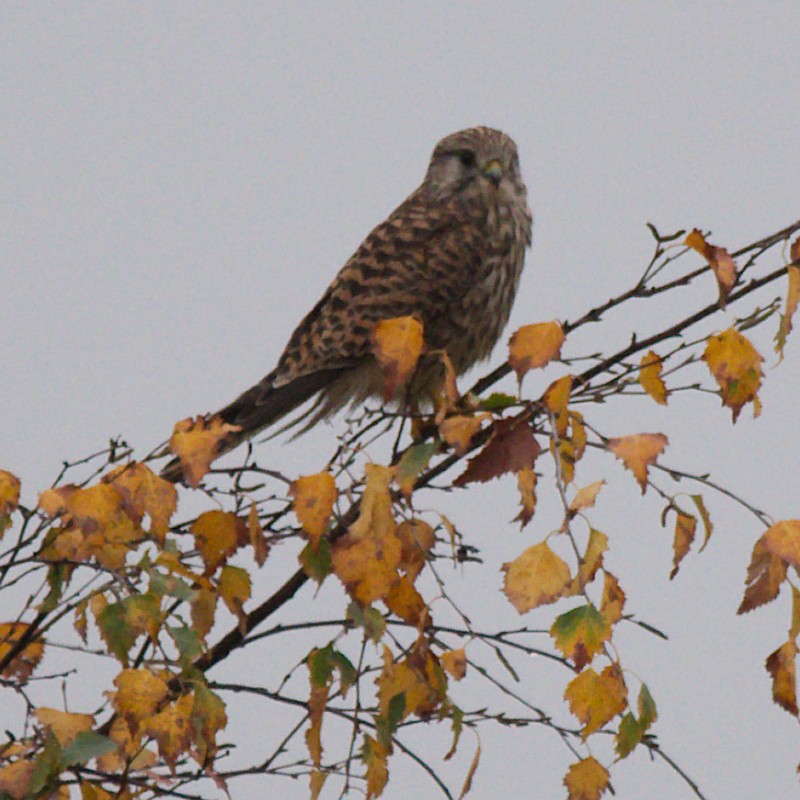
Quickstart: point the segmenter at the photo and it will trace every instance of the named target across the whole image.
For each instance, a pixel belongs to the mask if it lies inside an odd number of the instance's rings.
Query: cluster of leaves
[[[357,786],[368,798],[380,797],[388,781],[391,757],[400,753],[424,769],[447,798],[453,796],[433,765],[414,751],[404,736],[414,725],[447,722],[452,737],[445,761],[457,753],[462,733],[491,723],[541,726],[554,732],[575,756],[563,780],[570,800],[596,800],[610,788],[612,766],[641,746],[670,763],[700,797],[700,791],[663,752],[655,738],[656,704],[649,689],[619,657],[614,638],[620,624],[633,620],[620,579],[604,563],[611,540],[591,523],[592,510],[607,481],[578,482],[582,460],[589,451],[620,460],[644,493],[649,489],[664,500],[662,525],[674,514],[674,555],[671,576],[675,578],[702,525],[705,546],[714,529],[702,495],[667,492],[653,473],[715,489],[711,481],[660,464],[669,439],[658,431],[605,436],[580,408],[626,394],[645,394],[663,406],[674,392],[709,388],[701,383],[680,384],[682,372],[702,366],[734,422],[748,403],[758,415],[763,359],[745,333],[777,312],[775,303],[717,331],[688,338],[687,331],[777,279],[789,278],[775,343],[781,359],[800,294],[800,239],[774,271],[747,279],[760,257],[800,229],[800,223],[731,255],[695,230],[683,239],[657,235],[655,256],[634,288],[572,322],[525,325],[511,336],[507,362],[462,395],[446,353],[425,351],[423,327],[411,317],[384,321],[373,332],[374,353],[385,375],[385,400],[402,399],[422,359],[439,362],[443,379],[428,417],[413,409],[365,411],[349,428],[324,471],[291,479],[249,461],[236,469],[210,470],[230,426],[213,417],[178,422],[169,445],[180,458],[191,500],[203,501],[205,510],[177,523],[178,491],[140,460],[122,442],[70,468],[101,464],[79,484],[58,479],[32,509],[20,504],[20,483],[11,472],[0,472],[0,535],[18,525],[12,544],[0,557],[0,590],[34,586],[0,624],[0,688],[23,699],[19,727],[0,748],[0,798],[66,797],[75,785],[85,800],[161,796],[196,797],[186,787],[207,779],[226,792],[229,781],[244,775],[307,776],[312,799],[337,775],[341,797]],[[544,475],[560,506],[560,523],[545,536],[539,530],[521,553],[503,566],[505,596],[519,615],[554,605],[545,647],[530,645],[531,629],[478,631],[452,599],[437,563],[475,561],[463,535],[445,514],[420,508],[417,497],[443,475],[448,489],[468,487],[513,475],[520,495],[516,523],[532,532]],[[685,286],[711,270],[720,295],[685,319],[611,354],[564,357],[572,333],[626,303]],[[231,748],[219,742],[235,694],[263,698],[302,713],[259,764],[226,768]],[[323,634],[331,626],[337,631],[306,652],[274,690],[268,672],[252,685],[210,680],[209,670],[265,638],[301,630]],[[751,508],[766,529],[755,545],[740,613],[775,599],[791,568],[800,572],[800,521],[775,522]],[[537,653],[565,667],[564,699],[576,723],[563,726],[488,671],[477,656],[483,646],[495,653],[512,680],[517,677],[507,652]],[[74,712],[37,703],[31,688],[33,680],[71,679],[67,673],[40,675],[44,662],[58,668],[70,623],[80,655],[104,664],[98,710]],[[794,600],[788,640],[766,659],[776,703],[798,716],[795,664],[800,623],[800,591],[790,583]],[[335,619],[277,626],[257,631],[310,581],[344,601]],[[526,712],[513,720],[480,701],[472,709],[459,707],[455,685],[475,675],[519,702]],[[386,465],[363,457],[410,415],[412,442],[400,449],[400,433]],[[298,567],[275,589],[281,562],[269,557],[274,547],[298,541]],[[538,368],[558,371],[540,397],[526,399],[520,391],[525,374]],[[708,265],[664,281],[663,272],[692,249],[705,257]],[[484,391],[513,371],[520,387],[518,395]],[[300,730],[305,733],[305,754],[280,762]],[[481,754],[479,745],[463,779],[462,796],[468,791]],[[600,734],[613,734],[613,751],[604,756]],[[289,692],[303,674],[305,696]],[[258,577],[270,573],[262,596]]]

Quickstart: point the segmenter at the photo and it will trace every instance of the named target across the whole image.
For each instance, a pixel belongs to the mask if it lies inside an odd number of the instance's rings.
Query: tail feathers
[[[301,376],[285,384],[275,387],[272,373],[239,396],[236,400],[216,413],[226,422],[241,429],[232,433],[221,442],[217,457],[232,450],[242,442],[284,417],[329,385],[341,374],[342,370],[328,369]],[[184,476],[179,458],[174,458],[161,470],[161,477],[172,482],[180,482]],[[285,427],[290,427],[305,417],[304,415]]]

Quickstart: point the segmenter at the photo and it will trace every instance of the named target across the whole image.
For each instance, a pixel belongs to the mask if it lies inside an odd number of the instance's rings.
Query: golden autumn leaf
[[[388,401],[396,396],[398,389],[402,388],[411,378],[416,368],[418,360],[424,349],[423,328],[422,324],[412,317],[401,317],[379,321],[371,332],[372,351],[382,371],[384,382],[384,400]]]
[[[736,281],[736,267],[735,263],[726,249],[709,244],[698,229],[693,229],[686,237],[685,244],[699,253],[705,258],[712,270],[717,280],[719,292],[720,304],[724,309],[727,298]]]
[[[191,627],[203,641],[213,627],[217,604],[219,597],[216,591],[200,587],[194,592],[190,602]]]
[[[673,564],[673,568],[670,574],[670,579],[672,579],[677,575],[681,561],[687,555],[694,540],[697,522],[697,518],[679,511],[678,510],[674,533],[673,547],[674,553]]]
[[[298,477],[292,484],[290,488],[290,494],[293,498],[293,510],[314,548],[318,549],[319,541],[326,531],[337,495],[337,490],[333,476],[328,471],[316,474]]]
[[[473,458],[469,460],[466,470],[452,482],[454,486],[464,486],[473,482],[486,482],[508,472],[517,472],[523,469],[532,469],[535,461],[541,450],[535,438],[530,424],[525,420],[502,419],[495,422],[495,430],[485,447]]]
[[[568,791],[568,800],[598,800],[608,787],[610,782],[610,775],[607,769],[600,764],[595,758],[590,756],[571,765],[563,781]]]
[[[167,704],[162,710],[144,720],[140,726],[143,733],[154,738],[158,745],[159,754],[173,771],[179,758],[188,751],[192,739],[193,731],[191,718],[194,701],[193,693],[188,693],[181,696],[176,700]]]
[[[150,517],[150,532],[162,546],[169,528],[169,522],[177,507],[177,491],[174,485],[153,473],[144,463],[134,463],[120,466],[103,477],[103,482],[111,485],[119,494],[126,510],[136,524],[140,526],[144,513]]]
[[[69,496],[74,492],[78,490],[76,486],[70,484],[63,486],[45,490],[40,493],[38,501],[38,508],[45,514],[50,517],[56,517],[66,513],[66,502]]]
[[[794,716],[798,716],[796,668],[796,657],[798,653],[798,648],[796,642],[790,639],[775,651],[766,659],[765,666],[772,678],[773,701]]]
[[[779,327],[775,337],[775,351],[779,356],[779,360],[783,361],[783,353],[787,339],[793,328],[793,317],[800,300],[800,266],[791,266],[787,268],[788,274],[788,285],[784,312],[780,318]],[[797,245],[797,241],[793,244]]]
[[[573,375],[566,375],[553,382],[543,393],[541,401],[554,416],[556,433],[559,438],[563,438],[567,433],[568,419],[567,406],[574,381]]]
[[[119,672],[114,680],[117,690],[112,701],[116,710],[127,722],[132,732],[137,732],[141,722],[154,714],[169,692],[168,685],[161,679],[145,668],[138,669],[124,669]]]
[[[216,694],[203,684],[197,684],[194,693],[194,703],[192,711],[192,725],[195,735],[195,744],[198,749],[199,763],[204,764],[217,752],[216,734],[227,726],[227,720],[224,701]]]
[[[598,674],[591,668],[586,669],[568,684],[564,694],[572,712],[584,726],[580,735],[585,739],[593,732],[600,729],[615,716],[627,708],[627,690],[619,666],[609,665]]]
[[[545,541],[528,548],[514,561],[503,564],[502,568],[505,573],[504,592],[514,607],[521,614],[539,606],[555,602],[567,590],[571,577],[569,567],[549,546]]]
[[[124,770],[125,762],[139,750],[140,746],[141,736],[134,737],[126,720],[122,716],[117,716],[113,720],[107,737],[116,744],[117,749],[100,756],[97,761],[98,769],[110,772]]]
[[[612,574],[606,571],[604,578],[604,588],[602,598],[600,611],[611,626],[621,619],[626,597],[616,577]]]
[[[481,427],[484,421],[491,418],[491,413],[486,412],[471,416],[459,415],[448,417],[440,422],[438,427],[441,438],[453,447],[458,455],[463,455],[468,451],[471,440]]]
[[[787,570],[787,564],[778,556],[771,552],[763,535],[757,541],[754,546],[746,578],[746,588],[737,613],[742,614],[771,601],[777,597],[781,585],[786,578]]]
[[[309,698],[307,702],[309,726],[305,734],[307,748],[312,761],[315,766],[320,767],[323,749],[321,741],[321,730],[324,712],[328,699],[330,686],[326,685],[315,685],[312,677]]]
[[[426,603],[415,587],[407,574],[395,580],[384,600],[389,610],[408,623],[417,627],[422,630],[430,625],[430,617]]]
[[[232,425],[223,421],[219,416],[205,417],[198,415],[195,419],[187,418],[176,423],[169,441],[170,451],[180,459],[184,479],[189,486],[197,487],[204,476],[208,471],[212,462],[219,454],[221,445],[230,434],[240,430],[240,426]]]
[[[16,476],[9,472],[4,470],[0,470],[0,515],[6,515],[11,513],[17,509],[19,503],[20,493],[20,481]],[[4,527],[0,526],[0,536],[2,536]]]
[[[397,577],[397,570],[400,563],[402,549],[400,541],[396,534],[396,524],[392,514],[392,503],[390,485],[394,477],[394,469],[387,467],[369,463],[365,467],[367,481],[361,501],[359,518],[350,527],[347,533],[332,545],[333,570],[353,598],[364,606],[386,596]]]
[[[593,506],[602,487],[606,482],[601,479],[577,490],[575,496],[569,505],[569,510],[573,515]]]
[[[251,597],[251,579],[247,571],[243,568],[226,565],[221,569],[218,581],[218,593],[228,608],[237,618],[242,632],[246,631],[247,616],[243,610],[244,603]]]
[[[411,581],[415,581],[425,564],[429,553],[435,545],[436,538],[433,528],[423,520],[416,519],[402,521],[396,528],[396,535],[401,545],[401,558],[398,566],[401,570],[405,571]]]
[[[560,357],[560,349],[566,339],[561,324],[556,321],[544,323],[540,323],[523,326],[512,335],[509,344],[509,364],[516,373],[519,381],[529,370],[543,367],[553,360]]]
[[[668,444],[668,439],[665,435],[658,433],[649,434],[645,433],[609,439],[606,446],[617,458],[621,460],[626,468],[632,471],[644,495],[647,485],[648,467],[654,464],[657,458],[664,450]]]
[[[520,528],[524,528],[532,518],[535,511],[537,500],[536,491],[537,479],[537,475],[532,468],[523,468],[517,472],[517,483],[520,496],[520,511],[514,521],[520,521]]]
[[[663,405],[667,405],[667,388],[661,376],[663,369],[663,364],[660,358],[654,351],[651,350],[642,356],[639,373],[639,383],[649,396],[658,403]]]
[[[94,722],[94,717],[88,714],[70,713],[46,707],[38,707],[34,713],[39,722],[49,728],[62,746],[69,744],[78,734],[92,729]]]
[[[10,764],[0,767],[0,793],[6,793],[14,800],[25,800],[29,797],[28,790],[33,776],[34,762],[25,760],[19,760]]]
[[[800,520],[786,520],[775,523],[763,535],[764,542],[768,550],[787,564],[793,567],[800,572]]]
[[[29,639],[31,626],[21,622],[5,622],[0,624],[0,660],[5,660],[12,650],[16,650],[22,642],[26,641],[24,647],[13,657],[0,674],[5,678],[16,678],[19,684],[26,683],[41,660],[44,654],[44,640],[38,636],[34,636]]]
[[[383,652],[383,669],[376,682],[378,689],[378,703],[381,716],[385,718],[389,717],[392,701],[402,693],[405,699],[403,707],[399,715],[401,720],[413,713],[425,719],[439,704],[446,694],[446,678],[436,658],[424,643],[419,640],[406,659],[402,661],[395,661],[386,646]]]
[[[572,581],[569,588],[565,594],[570,596],[580,593],[593,580],[596,573],[602,566],[604,553],[608,550],[608,537],[594,528],[590,528],[590,533],[586,548],[579,565],[578,573]]]
[[[205,574],[210,575],[235,552],[242,540],[246,541],[249,537],[245,524],[235,513],[212,510],[201,513],[192,524],[190,529],[195,539],[196,546],[206,566]]]
[[[248,516],[247,525],[250,543],[254,552],[254,557],[259,567],[264,565],[269,553],[270,548],[259,520],[257,508],[255,502],[252,502]]]
[[[720,394],[724,405],[732,409],[733,422],[736,421],[743,406],[749,402],[754,402],[754,417],[760,413],[760,402],[757,395],[763,376],[761,366],[764,360],[746,337],[732,327],[720,334],[710,337],[703,355],[703,359],[720,387]]]
[[[367,796],[366,800],[378,797],[382,794],[388,780],[388,768],[387,764],[389,752],[378,740],[366,734],[361,752],[361,759],[365,766],[366,770]]]
[[[457,680],[461,680],[466,674],[467,664],[465,651],[464,647],[459,649],[443,652],[440,658],[442,666],[451,676]]]

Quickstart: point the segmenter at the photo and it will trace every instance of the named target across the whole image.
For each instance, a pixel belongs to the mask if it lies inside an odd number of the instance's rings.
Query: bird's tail
[[[243,393],[235,400],[217,412],[215,416],[219,416],[223,421],[239,428],[220,442],[216,458],[228,452],[244,441],[273,424],[297,408],[334,381],[340,370],[322,370],[299,377],[276,387],[274,374],[267,375],[263,380]],[[173,458],[161,471],[161,477],[172,482],[180,482],[183,477],[183,470],[179,458]],[[306,417],[302,416],[285,427],[291,427]]]

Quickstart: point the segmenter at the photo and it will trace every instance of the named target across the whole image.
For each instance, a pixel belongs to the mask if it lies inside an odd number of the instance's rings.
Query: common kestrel
[[[316,396],[311,408],[299,418],[305,421],[304,430],[346,406],[383,394],[383,379],[372,351],[370,333],[378,321],[412,315],[422,322],[428,350],[445,349],[458,375],[488,356],[508,321],[531,236],[532,219],[515,144],[504,132],[486,127],[474,127],[449,135],[436,144],[423,183],[369,235],[337,275],[322,297],[296,328],[273,371],[217,413],[224,421],[241,428],[224,441],[219,454],[226,452]],[[181,479],[180,464],[173,459],[161,474],[171,480]],[[423,392],[422,383],[417,378],[409,391]]]

